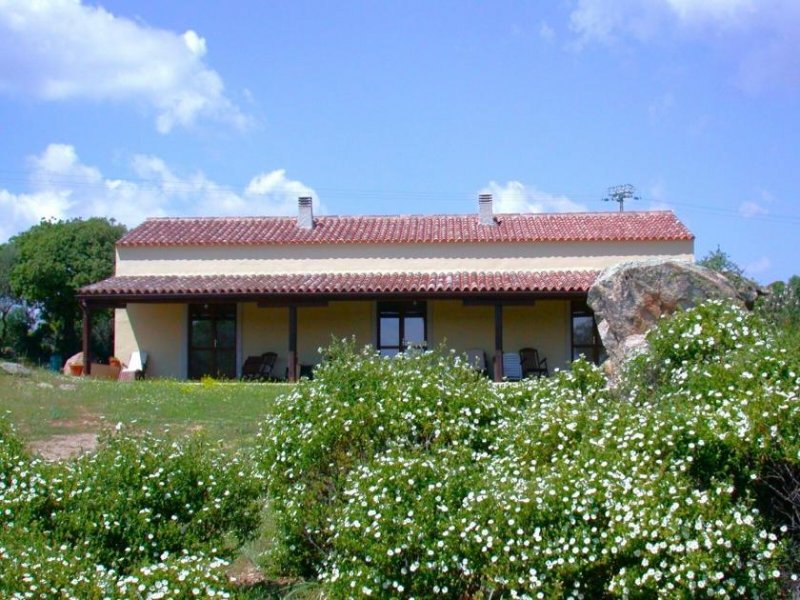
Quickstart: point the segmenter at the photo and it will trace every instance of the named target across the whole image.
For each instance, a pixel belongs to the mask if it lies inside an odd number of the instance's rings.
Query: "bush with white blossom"
[[[96,453],[60,463],[49,464],[27,455],[14,431],[3,421],[0,426],[0,595],[4,597],[156,598],[227,597],[231,588],[224,570],[240,541],[251,537],[257,531],[263,487],[261,478],[247,458],[197,437],[169,440],[129,434],[125,430],[104,437]]]
[[[330,523],[333,513],[342,503],[350,472],[385,452],[404,450],[434,452],[441,448],[456,447],[477,450],[489,449],[498,423],[516,410],[516,406],[499,398],[488,381],[468,366],[463,358],[450,353],[411,351],[393,358],[382,357],[368,348],[356,352],[353,341],[336,341],[326,352],[326,362],[316,369],[313,381],[303,380],[287,395],[276,400],[271,414],[260,429],[261,462],[266,478],[278,534],[270,560],[283,573],[313,576],[329,550]]]
[[[609,389],[599,369],[580,361],[552,378],[493,386],[473,375],[462,361],[435,353],[390,360],[341,348],[316,381],[304,383],[277,408],[261,434],[272,505],[280,507],[278,535],[283,560],[318,577],[333,597],[631,597],[780,597],[794,583],[800,488],[800,367],[797,356],[782,349],[755,317],[727,303],[712,302],[664,320],[649,337],[650,350],[632,362],[619,389]]]

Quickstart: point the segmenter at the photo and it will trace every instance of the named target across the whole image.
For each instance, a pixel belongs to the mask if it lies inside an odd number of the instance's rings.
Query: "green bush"
[[[142,597],[143,589],[154,597],[184,597],[194,589],[224,591],[224,567],[240,541],[251,537],[257,530],[263,485],[250,460],[197,437],[169,441],[119,432],[103,437],[97,452],[67,462],[48,464],[25,455],[19,440],[4,422],[0,426],[0,509],[1,520],[0,542],[0,595],[6,597],[34,592],[71,597]]]
[[[548,379],[495,386],[476,378],[455,359],[434,354],[386,360],[367,353],[336,355],[317,381],[305,383],[280,405],[262,434],[264,463],[287,560],[302,558],[306,572],[316,572],[332,596],[423,597],[629,597],[777,597],[787,594],[798,567],[795,550],[800,518],[800,373],[798,356],[779,346],[757,318],[725,303],[713,302],[664,320],[649,337],[650,349],[629,366],[623,385],[611,391],[599,370],[583,361]],[[489,418],[466,424],[459,417],[478,408]]]
[[[166,441],[145,437],[116,434],[106,438],[99,451],[65,464],[58,480],[52,480],[51,496],[60,508],[46,520],[56,539],[80,541],[106,565],[120,567],[156,559],[165,552],[171,553],[207,551],[215,546],[221,549],[226,535],[232,534],[240,540],[248,537],[257,529],[261,483],[249,463],[198,437]]]
[[[0,536],[0,590],[4,598],[127,598],[131,599],[158,598],[216,597],[231,598],[231,589],[225,573],[226,561],[214,556],[183,553],[172,555],[165,553],[157,561],[136,566],[124,573],[97,562],[92,554],[66,544],[54,545],[51,537],[34,528],[18,528],[13,535]]]
[[[321,577],[334,597],[377,595],[401,597],[428,597],[434,589],[453,597],[460,597],[477,591],[476,582],[451,557],[461,541],[454,533],[459,530],[454,520],[464,499],[482,483],[479,466],[487,454],[464,447],[442,447],[432,451],[405,448],[389,450],[351,471],[342,493],[345,502],[334,511],[329,530],[330,551],[324,562]]]
[[[491,383],[468,366],[464,358],[441,352],[411,352],[392,358],[383,358],[368,347],[357,353],[352,342],[342,341],[332,345],[326,353],[327,361],[316,370],[313,381],[301,381],[291,393],[277,400],[260,433],[261,463],[267,479],[268,491],[279,534],[271,558],[281,571],[308,576],[315,575],[328,550],[329,525],[332,514],[347,500],[341,495],[351,470],[389,449],[417,449],[431,451],[454,445],[480,451],[491,446],[496,424],[517,410],[513,402],[504,402],[493,392]]]

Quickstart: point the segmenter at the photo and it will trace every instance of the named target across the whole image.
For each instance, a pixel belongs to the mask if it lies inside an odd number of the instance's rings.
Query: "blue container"
[[[53,371],[60,371],[62,367],[63,362],[61,354],[55,354],[50,356],[49,363],[49,369]]]

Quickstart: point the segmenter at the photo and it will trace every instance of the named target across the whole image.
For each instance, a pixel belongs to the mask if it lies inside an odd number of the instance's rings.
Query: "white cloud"
[[[500,184],[492,180],[480,193],[491,193],[494,201],[494,213],[522,213],[529,212],[533,213],[552,212],[581,212],[587,210],[585,205],[574,202],[564,195],[556,195],[541,191],[534,186],[526,185],[518,181],[510,181],[505,184]]]
[[[95,216],[113,218],[129,226],[135,226],[149,216],[224,216],[291,215],[296,213],[298,196],[313,196],[315,212],[324,214],[326,209],[312,189],[301,182],[287,178],[284,169],[257,174],[241,193],[216,183],[200,172],[184,176],[176,175],[163,160],[155,156],[135,155],[129,165],[135,177],[128,179],[114,179],[104,176],[98,168],[81,163],[73,145],[51,144],[40,155],[29,158],[29,190],[21,193],[0,189],[0,211],[5,215],[0,224],[0,242],[44,219],[64,219]]]
[[[223,82],[218,73],[206,66],[202,59],[206,52],[206,41],[191,29],[181,35],[166,30],[153,28],[112,14],[101,7],[87,6],[76,0],[0,0],[0,93],[29,95],[47,101],[82,99],[97,101],[131,102],[154,111],[158,132],[167,133],[177,126],[190,127],[200,118],[210,118],[229,123],[238,128],[247,127],[251,120],[225,95]]]
[[[739,85],[750,92],[758,92],[769,87],[794,87],[800,84],[800,54],[796,50],[800,41],[800,3],[795,0],[576,0],[570,16],[570,28],[578,37],[573,47],[580,49],[591,43],[612,44],[631,39],[640,43],[663,42],[671,39],[673,33],[711,47],[720,56],[731,62]]]
[[[721,25],[732,25],[739,22],[755,12],[757,8],[757,2],[753,0],[666,0],[667,5],[682,22],[711,22]]]
[[[752,201],[740,203],[739,209],[739,213],[742,217],[746,218],[750,218],[755,217],[761,215],[767,214],[768,210],[760,204]]]
[[[315,199],[315,212],[324,212],[324,208],[317,202],[315,191],[299,181],[287,179],[283,168],[258,175],[252,179],[245,190],[245,198],[250,199],[267,199],[274,211],[278,214],[294,214],[297,209],[297,201],[299,197],[309,196]]]
[[[760,9],[760,5],[752,0],[579,0],[570,15],[570,27],[585,41],[611,41],[622,36],[631,36],[640,40],[647,40],[656,36],[662,29],[671,25],[690,29],[706,27],[721,30],[745,26]],[[789,2],[791,0],[772,0],[764,4]]]

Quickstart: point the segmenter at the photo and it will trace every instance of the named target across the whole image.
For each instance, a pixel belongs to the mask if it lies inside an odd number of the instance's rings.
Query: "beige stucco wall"
[[[148,377],[161,377],[184,378],[186,374],[187,348],[187,306],[183,304],[128,304],[126,308],[115,310],[115,355],[126,364],[129,360],[132,352],[137,350],[147,352],[149,359],[147,371]]]
[[[486,271],[601,269],[623,261],[646,258],[667,257],[683,260],[693,260],[693,241],[673,241],[669,242],[579,242],[510,244],[422,244],[388,245],[377,244],[303,245],[237,247],[117,248],[116,275],[254,274],[315,273]]]
[[[538,300],[531,306],[505,306],[503,312],[504,352],[515,352],[524,347],[533,347],[539,350],[541,356],[547,358],[550,369],[568,367],[570,355],[570,302],[565,300]],[[436,301],[430,303],[429,333],[431,342],[435,345],[442,343],[461,352],[471,348],[480,348],[484,350],[490,365],[494,354],[494,308],[490,306],[464,306],[461,301]]]
[[[332,302],[326,307],[307,307],[298,309],[298,355],[300,364],[315,364],[322,360],[317,349],[326,347],[330,344],[332,336],[338,338],[349,338],[355,335],[357,347],[373,343],[374,313],[374,302],[360,301],[358,302]]]
[[[319,363],[321,359],[317,348],[329,346],[332,335],[338,338],[355,336],[357,345],[361,346],[372,343],[373,318],[373,302],[360,301],[356,302],[331,302],[327,306],[313,307],[299,307],[298,312],[298,363],[311,365]],[[240,364],[247,356],[260,354],[269,351],[277,352],[278,356],[274,372],[279,378],[285,377],[288,351],[288,309],[284,307],[280,308],[261,308],[255,303],[243,303],[239,312],[240,318],[241,353]]]
[[[185,378],[187,371],[187,331],[188,307],[184,304],[141,304],[129,303],[126,309],[118,309],[115,314],[115,354],[126,363],[134,350],[147,351],[150,358],[148,373],[150,377]],[[567,367],[569,363],[569,330],[570,302],[563,300],[538,300],[531,306],[504,306],[504,350],[513,352],[527,346],[536,347],[548,361],[550,368]],[[319,362],[318,348],[328,346],[333,335],[338,338],[355,336],[358,347],[375,342],[376,326],[376,303],[368,301],[332,302],[323,307],[302,307],[298,309],[298,354],[300,363],[313,365]],[[471,348],[483,348],[491,364],[494,348],[494,309],[490,306],[465,306],[458,300],[428,302],[428,327],[429,347],[435,347],[442,343],[461,352]],[[279,354],[274,373],[280,378],[285,377],[288,349],[288,308],[259,308],[256,303],[241,303],[238,312],[238,368],[247,356],[273,351]]]

